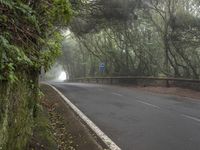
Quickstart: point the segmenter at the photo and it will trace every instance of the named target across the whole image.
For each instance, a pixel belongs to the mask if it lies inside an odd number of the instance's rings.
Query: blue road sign
[[[100,63],[99,67],[99,71],[103,73],[105,70],[105,63]]]

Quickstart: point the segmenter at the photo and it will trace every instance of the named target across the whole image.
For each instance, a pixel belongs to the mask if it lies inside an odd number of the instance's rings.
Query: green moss
[[[8,86],[4,83],[5,84],[1,84],[4,90],[1,90],[0,101],[1,105],[0,104],[1,109],[0,128],[0,148],[8,150],[21,150],[26,149],[27,145],[27,143],[32,135],[32,131],[34,123],[33,118],[34,118],[33,113],[35,106],[37,102],[38,95],[37,80],[37,75],[33,76],[29,74],[21,72],[18,76],[19,80],[14,85],[13,83]],[[32,78],[34,84],[30,86],[29,80],[30,75]]]
[[[0,87],[1,91],[0,92],[0,149],[5,149],[6,143],[6,142],[8,139],[8,106],[9,102],[8,99],[9,89],[9,85],[6,83],[1,82]]]

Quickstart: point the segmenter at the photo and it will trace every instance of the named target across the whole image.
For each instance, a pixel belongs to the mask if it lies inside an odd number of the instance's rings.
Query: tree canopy
[[[67,65],[67,70],[71,73],[71,77],[93,76],[97,76],[101,75],[98,69],[99,63],[104,62],[106,65],[106,71],[103,75],[110,76],[115,75],[160,76],[188,78],[193,78],[198,79],[200,76],[200,68],[199,64],[200,58],[199,31],[200,23],[200,14],[199,10],[200,4],[198,0],[141,0],[128,0],[124,1],[120,0],[113,0],[109,1],[103,0],[96,0],[90,2],[82,1],[79,11],[77,12],[70,25],[72,34],[72,38],[75,44],[68,43],[65,42],[63,47],[64,56],[68,55],[68,60],[62,59]]]

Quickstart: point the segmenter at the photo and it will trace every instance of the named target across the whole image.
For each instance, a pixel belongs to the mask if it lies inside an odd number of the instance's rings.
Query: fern
[[[6,47],[8,44],[8,42],[6,38],[1,35],[0,36],[0,45],[3,45],[1,46]]]
[[[10,9],[13,9],[14,2],[11,0],[0,0],[0,4],[5,6],[6,7]]]

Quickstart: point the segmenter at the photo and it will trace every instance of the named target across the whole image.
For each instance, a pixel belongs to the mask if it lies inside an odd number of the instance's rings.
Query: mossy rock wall
[[[8,103],[9,99],[8,101],[9,86],[7,82],[5,82],[1,81],[0,86],[0,149],[6,148],[5,147],[5,145],[8,139],[8,105],[9,105]]]
[[[31,74],[32,79],[28,78],[30,75],[24,73],[18,75],[18,81],[12,84],[8,82],[4,81],[0,81],[0,149],[5,150],[21,150],[26,149],[27,143],[32,134],[33,123],[34,113],[36,109],[36,104],[38,92],[38,87],[37,74]]]

